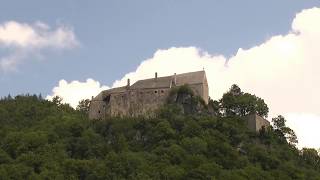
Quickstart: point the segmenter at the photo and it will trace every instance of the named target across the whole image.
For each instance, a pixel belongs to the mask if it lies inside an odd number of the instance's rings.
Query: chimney
[[[130,87],[130,79],[127,79],[127,86]]]
[[[176,73],[174,73],[174,83],[176,86]]]
[[[155,74],[155,79],[157,79],[158,75],[156,71]]]

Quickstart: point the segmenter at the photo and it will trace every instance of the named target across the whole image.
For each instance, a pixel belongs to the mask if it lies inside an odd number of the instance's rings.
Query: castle
[[[130,84],[130,78],[126,86],[111,89],[103,91],[93,99],[90,104],[89,115],[89,119],[103,119],[108,116],[134,116],[145,115],[153,112],[161,106],[166,103],[167,98],[172,88],[181,86],[187,84],[193,91],[197,95],[203,98],[206,104],[209,98],[208,93],[208,85],[206,77],[205,71],[197,71],[199,72],[194,72],[179,74],[175,74],[171,76],[162,77],[158,77],[157,73],[155,73],[155,77],[150,79],[140,80],[131,85]]]
[[[198,71],[196,72],[192,72],[180,74],[175,74],[171,76],[159,77],[156,72],[154,78],[148,79],[140,80],[131,85],[130,84],[130,79],[128,79],[126,86],[111,89],[103,91],[91,100],[89,111],[89,119],[105,119],[109,116],[120,116],[122,117],[126,116],[135,117],[143,115],[149,115],[154,113],[160,107],[165,104],[172,88],[182,86],[187,84],[189,86],[196,96],[200,96],[207,105],[209,99],[208,92],[208,85],[205,71]],[[258,115],[247,116],[247,124],[250,129],[257,131],[263,127],[261,126],[270,126],[269,122]]]

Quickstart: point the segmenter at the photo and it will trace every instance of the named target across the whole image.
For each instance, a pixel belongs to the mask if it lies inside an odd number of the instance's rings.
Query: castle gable
[[[176,78],[176,83],[178,86],[186,84],[192,85],[193,84],[199,84],[204,83],[205,75],[205,71],[200,71],[196,72],[192,72],[188,73],[178,74]]]

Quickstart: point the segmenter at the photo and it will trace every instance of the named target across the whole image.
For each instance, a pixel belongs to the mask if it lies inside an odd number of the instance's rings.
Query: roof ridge
[[[205,71],[203,70],[201,70],[199,71],[188,72],[184,73],[176,74],[177,76],[182,75],[195,73],[204,72],[205,74]],[[171,75],[158,77],[157,76],[158,80],[160,78],[173,77],[175,74]],[[136,82],[146,80],[156,79],[154,77],[153,78],[141,79],[136,81]]]
[[[156,77],[146,79],[142,79],[138,80],[129,87],[134,89],[141,88],[159,88],[170,87],[170,83],[176,74],[178,84],[180,85],[187,84],[196,84],[201,83],[203,78],[202,76],[205,76],[205,71],[203,70],[200,71],[188,72],[187,73],[175,74],[172,75],[159,77],[155,78]],[[122,86],[120,87],[112,88],[108,90],[106,90],[110,92],[115,91],[124,90],[129,86]]]

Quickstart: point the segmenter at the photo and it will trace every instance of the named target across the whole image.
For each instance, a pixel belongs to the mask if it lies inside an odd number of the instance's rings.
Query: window
[[[157,93],[159,91],[155,90],[154,93]]]
[[[107,105],[110,101],[110,95],[106,96],[103,100]]]
[[[100,114],[101,112],[99,109],[98,113]]]
[[[164,90],[161,90],[161,93],[164,93]]]

